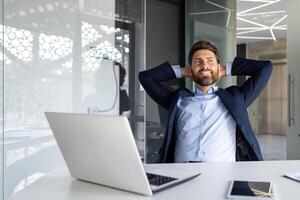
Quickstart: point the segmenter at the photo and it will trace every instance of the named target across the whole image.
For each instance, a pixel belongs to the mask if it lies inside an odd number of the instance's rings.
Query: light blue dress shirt
[[[195,96],[189,97],[181,97],[177,103],[176,128],[175,162],[199,161],[208,162],[235,162],[236,142],[236,124],[219,97],[216,93],[219,87],[215,86],[210,89],[207,94],[202,94],[200,90],[195,89]],[[231,67],[231,62],[226,66],[227,75],[230,75]],[[181,73],[176,73],[177,66],[172,66],[177,77],[181,77]]]

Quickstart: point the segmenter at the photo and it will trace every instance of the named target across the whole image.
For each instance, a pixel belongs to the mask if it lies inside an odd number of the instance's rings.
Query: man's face
[[[220,65],[217,61],[216,56],[212,51],[204,49],[195,52],[193,56],[191,65],[192,71],[193,80],[198,84],[201,86],[208,86],[212,85],[218,81],[219,77],[219,71]]]

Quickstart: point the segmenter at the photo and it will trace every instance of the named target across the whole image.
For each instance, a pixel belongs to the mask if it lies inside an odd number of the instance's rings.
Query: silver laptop
[[[201,173],[188,174],[175,169],[156,171],[159,174],[151,173],[146,173],[137,148],[128,120],[125,116],[94,115],[84,114],[63,113],[45,112],[48,121],[71,174],[74,178],[116,188],[133,192],[151,196],[152,194],[196,177]],[[162,174],[166,171],[173,176]]]

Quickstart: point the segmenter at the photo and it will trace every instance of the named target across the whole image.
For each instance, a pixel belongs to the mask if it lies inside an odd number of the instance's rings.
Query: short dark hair
[[[212,51],[216,56],[217,61],[219,64],[219,52],[215,45],[214,45],[208,41],[199,41],[195,43],[194,43],[191,48],[189,52],[188,60],[190,65],[192,63],[192,59],[194,54],[196,51],[204,49]]]

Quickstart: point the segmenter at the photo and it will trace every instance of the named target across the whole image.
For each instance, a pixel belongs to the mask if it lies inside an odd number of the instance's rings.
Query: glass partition
[[[117,1],[93,0],[64,0],[60,1],[48,0],[42,2],[37,0],[16,1],[4,0],[3,14],[4,18],[1,22],[1,46],[4,51],[1,55],[4,66],[3,77],[1,72],[1,78],[4,77],[4,102],[0,108],[4,115],[0,122],[4,124],[4,146],[1,151],[4,155],[4,192],[4,199],[8,199],[54,169],[61,166],[65,167],[65,163],[44,115],[44,111],[70,112],[96,114],[125,115],[128,117],[141,154],[144,152],[143,139],[144,130],[143,115],[143,100],[137,78],[139,66],[144,66],[144,59],[143,54],[137,53],[136,49],[144,49],[143,1],[135,0]]]
[[[184,56],[183,55],[184,45],[183,32],[184,30],[182,21],[184,18],[184,9],[183,11],[184,1],[170,1],[152,0],[150,1],[146,1],[147,5],[146,10],[146,27],[147,31],[146,40],[146,68],[149,69],[167,61],[172,64],[178,64],[183,65]],[[145,160],[148,163],[156,162],[159,154],[159,150],[162,144],[163,139],[167,124],[168,115],[168,111],[153,101],[149,95],[146,95],[146,136],[145,143],[146,147]],[[169,82],[165,84],[170,90],[178,88],[181,83],[180,81]]]
[[[229,61],[232,61],[236,54],[236,43],[235,39],[236,29],[236,1],[232,1],[202,0],[193,0],[189,1],[185,1],[186,5],[185,4],[186,12],[185,18],[186,50],[186,55],[188,55],[189,50],[194,42],[201,40],[207,40],[215,44],[220,52],[220,62],[224,64]],[[235,79],[231,77],[226,77],[221,80],[220,86],[225,87],[235,83]],[[186,84],[188,88],[193,88],[192,81],[187,80]]]
[[[3,189],[4,185],[3,181],[4,179],[3,166],[3,150],[4,144],[3,146],[4,141],[3,128],[3,121],[4,123],[3,116],[3,72],[4,62],[3,45],[0,45],[1,46],[0,51],[0,200],[4,200],[4,196],[3,193],[4,193]],[[3,41],[3,25],[2,27],[3,21],[3,13],[0,16],[0,41]],[[0,0],[0,6],[1,14],[4,10],[3,9],[3,0]]]
[[[287,120],[288,124],[287,133],[287,160],[300,160],[300,125],[299,121],[300,117],[300,108],[299,104],[300,94],[300,75],[299,60],[300,48],[298,40],[300,32],[298,27],[299,21],[299,16],[300,2],[295,0],[287,1],[288,20],[287,41],[287,52],[288,74],[287,78],[288,82],[287,90],[288,88],[288,113]]]

